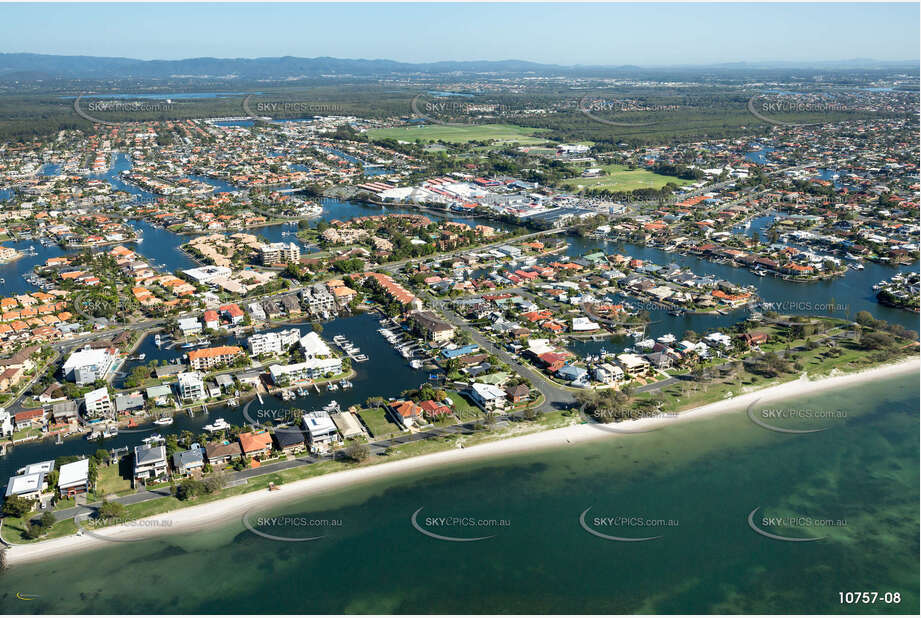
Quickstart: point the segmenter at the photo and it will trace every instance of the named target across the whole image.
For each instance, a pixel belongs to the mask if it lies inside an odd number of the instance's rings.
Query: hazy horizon
[[[562,65],[667,67],[735,63],[765,64],[828,63],[867,60],[882,62],[914,62],[918,59],[920,10],[918,3],[862,4],[482,4],[239,4],[3,4],[0,28],[0,52],[127,58],[141,60],[173,60],[203,58],[331,57],[346,59],[390,60],[409,63],[513,60]],[[35,33],[42,32],[41,44],[36,48]]]

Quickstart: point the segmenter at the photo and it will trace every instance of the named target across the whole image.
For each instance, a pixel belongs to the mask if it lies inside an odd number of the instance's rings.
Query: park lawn
[[[379,439],[388,438],[400,434],[405,433],[396,423],[390,420],[389,415],[383,407],[360,410],[359,415],[371,432],[374,439]]]
[[[606,189],[614,191],[631,191],[639,189],[660,189],[670,182],[680,186],[690,184],[694,181],[660,174],[643,169],[630,170],[625,165],[607,165],[602,167],[604,175],[599,177],[589,178],[570,178],[562,181],[563,186],[570,189]]]
[[[547,141],[536,135],[547,130],[506,124],[497,124],[450,126],[433,124],[422,126],[385,128],[386,129],[373,129],[367,132],[371,139],[393,139],[411,142],[418,140],[425,142],[441,141],[451,143],[464,143],[472,141],[515,142],[522,144],[541,144]]]

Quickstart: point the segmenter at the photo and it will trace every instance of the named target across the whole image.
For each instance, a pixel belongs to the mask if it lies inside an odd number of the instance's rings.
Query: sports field
[[[536,136],[547,129],[531,128],[505,124],[468,125],[462,126],[450,126],[433,124],[422,126],[385,128],[387,129],[373,129],[367,132],[368,136],[372,139],[393,139],[411,142],[418,140],[425,142],[441,141],[452,143],[464,143],[472,141],[515,142],[522,144],[538,144],[547,141]]]
[[[693,183],[693,181],[660,174],[643,169],[637,169],[631,170],[622,165],[608,165],[601,168],[604,172],[602,176],[585,178],[579,177],[563,180],[562,184],[567,188],[577,190],[583,188],[590,188],[607,189],[615,191],[630,191],[647,188],[658,189],[671,182],[680,186]]]

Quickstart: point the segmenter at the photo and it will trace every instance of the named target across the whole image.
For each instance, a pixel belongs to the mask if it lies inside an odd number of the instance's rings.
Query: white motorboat
[[[172,425],[174,423],[174,419],[168,416],[164,416],[155,420],[153,424],[164,426]]]
[[[216,432],[222,430],[228,429],[232,426],[223,418],[217,418],[214,423],[208,424],[202,428],[210,433]]]

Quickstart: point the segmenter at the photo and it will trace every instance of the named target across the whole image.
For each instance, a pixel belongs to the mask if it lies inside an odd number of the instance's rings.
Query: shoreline
[[[677,418],[648,418],[616,423],[620,432],[606,431],[591,424],[577,424],[489,442],[462,449],[455,449],[331,473],[292,482],[281,486],[280,492],[257,491],[203,504],[181,508],[137,520],[141,522],[170,521],[168,526],[118,525],[103,529],[109,540],[87,535],[62,537],[32,544],[13,545],[6,550],[6,565],[12,566],[37,562],[71,553],[101,548],[108,543],[151,539],[164,534],[171,535],[193,532],[241,518],[251,508],[276,508],[317,493],[335,491],[374,480],[451,464],[540,451],[611,438],[676,422],[685,422],[740,410],[756,401],[771,401],[787,399],[921,371],[921,357],[909,359],[857,372],[824,377],[814,381],[805,377],[763,388],[681,412]]]

